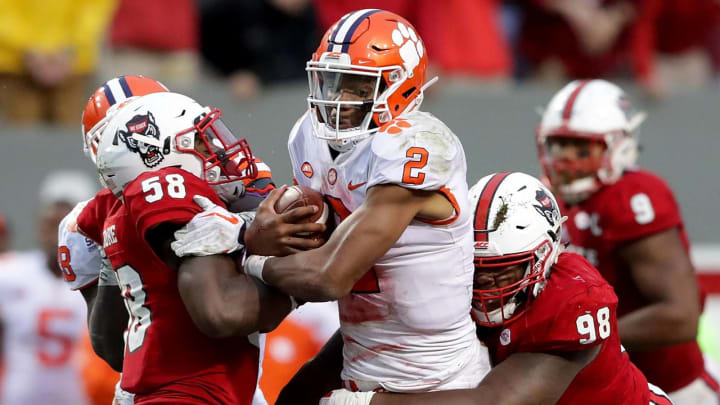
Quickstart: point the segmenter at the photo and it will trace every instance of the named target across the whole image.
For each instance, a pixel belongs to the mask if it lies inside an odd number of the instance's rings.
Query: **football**
[[[275,202],[275,209],[277,213],[283,213],[299,207],[314,205],[320,208],[319,211],[312,216],[304,219],[302,222],[309,222],[322,223],[327,225],[329,231],[331,225],[330,223],[332,218],[329,206],[324,200],[322,194],[308,187],[296,185],[287,188],[281,197]],[[324,235],[317,234],[299,234],[299,236],[316,238]]]

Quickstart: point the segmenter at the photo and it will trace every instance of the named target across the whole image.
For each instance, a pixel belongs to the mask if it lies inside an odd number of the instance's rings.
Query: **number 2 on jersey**
[[[579,342],[582,344],[591,344],[595,342],[598,336],[602,339],[605,339],[609,337],[611,333],[610,318],[610,311],[609,307],[602,307],[597,312],[595,317],[589,313],[579,316],[576,320],[577,331],[581,336]],[[595,318],[597,321],[597,329],[595,323]]]
[[[417,147],[410,147],[406,152],[406,157],[413,159],[405,164],[403,173],[402,182],[408,184],[414,184],[418,185],[423,183],[425,178],[425,174],[419,170],[426,166],[428,159],[428,152],[425,148]]]

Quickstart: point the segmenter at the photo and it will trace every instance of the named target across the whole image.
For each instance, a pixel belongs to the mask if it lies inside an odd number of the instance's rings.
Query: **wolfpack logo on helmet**
[[[553,227],[559,218],[559,211],[552,200],[542,189],[537,189],[535,197],[540,205],[534,205],[536,211],[542,215],[548,222]]]
[[[118,130],[113,144],[117,145],[118,138],[124,142],[129,150],[140,155],[145,165],[150,168],[157,166],[164,158],[159,147],[140,141],[133,137],[134,134],[139,134],[159,140],[160,133],[152,114],[149,110],[146,115],[137,115],[125,124],[128,131]]]

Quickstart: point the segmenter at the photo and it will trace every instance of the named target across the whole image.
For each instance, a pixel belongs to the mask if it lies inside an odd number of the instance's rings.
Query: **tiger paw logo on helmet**
[[[403,65],[409,77],[413,77],[413,72],[415,68],[420,62],[420,60],[424,54],[424,48],[422,42],[413,29],[398,21],[398,26],[392,33],[392,39],[395,44],[400,47],[399,53],[403,61]]]
[[[144,164],[149,168],[157,166],[165,157],[158,146],[149,144],[138,140],[132,136],[137,134],[159,140],[160,134],[152,113],[149,110],[146,115],[136,115],[129,121],[125,125],[128,131],[118,130],[113,144],[117,144],[117,138],[123,141],[131,152],[138,153],[142,159]],[[169,149],[163,153],[165,154],[169,153]]]

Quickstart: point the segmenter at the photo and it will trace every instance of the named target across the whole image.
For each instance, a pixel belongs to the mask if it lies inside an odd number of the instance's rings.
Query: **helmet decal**
[[[511,172],[501,172],[494,175],[487,183],[480,194],[474,211],[481,214],[475,216],[474,227],[475,242],[488,242],[490,229],[489,230],[490,212],[490,206],[500,185],[507,176],[511,174]],[[488,247],[486,243],[484,247]]]
[[[141,157],[143,162],[148,168],[152,168],[158,165],[165,158],[158,145],[153,145],[137,140],[133,135],[138,134],[147,137],[159,140],[160,134],[152,113],[149,111],[144,115],[136,115],[129,121],[125,124],[127,131],[120,129],[117,132],[112,144],[117,145],[117,139],[121,140],[131,152],[138,153]]]
[[[537,189],[535,195],[535,199],[538,201],[539,205],[533,205],[538,213],[544,217],[551,226],[555,226],[560,217],[559,210],[552,199],[545,191],[541,189]]]
[[[365,9],[346,14],[336,25],[333,33],[327,42],[329,42],[327,50],[329,52],[347,52],[352,40],[353,35],[359,26],[365,19],[371,15],[381,11],[380,9]]]
[[[408,27],[401,22],[398,22],[398,28],[392,31],[392,39],[394,43],[400,47],[399,53],[403,61],[403,65],[409,77],[413,77],[413,72],[420,62],[420,60],[424,53],[424,50],[422,42],[415,32],[412,27]]]

